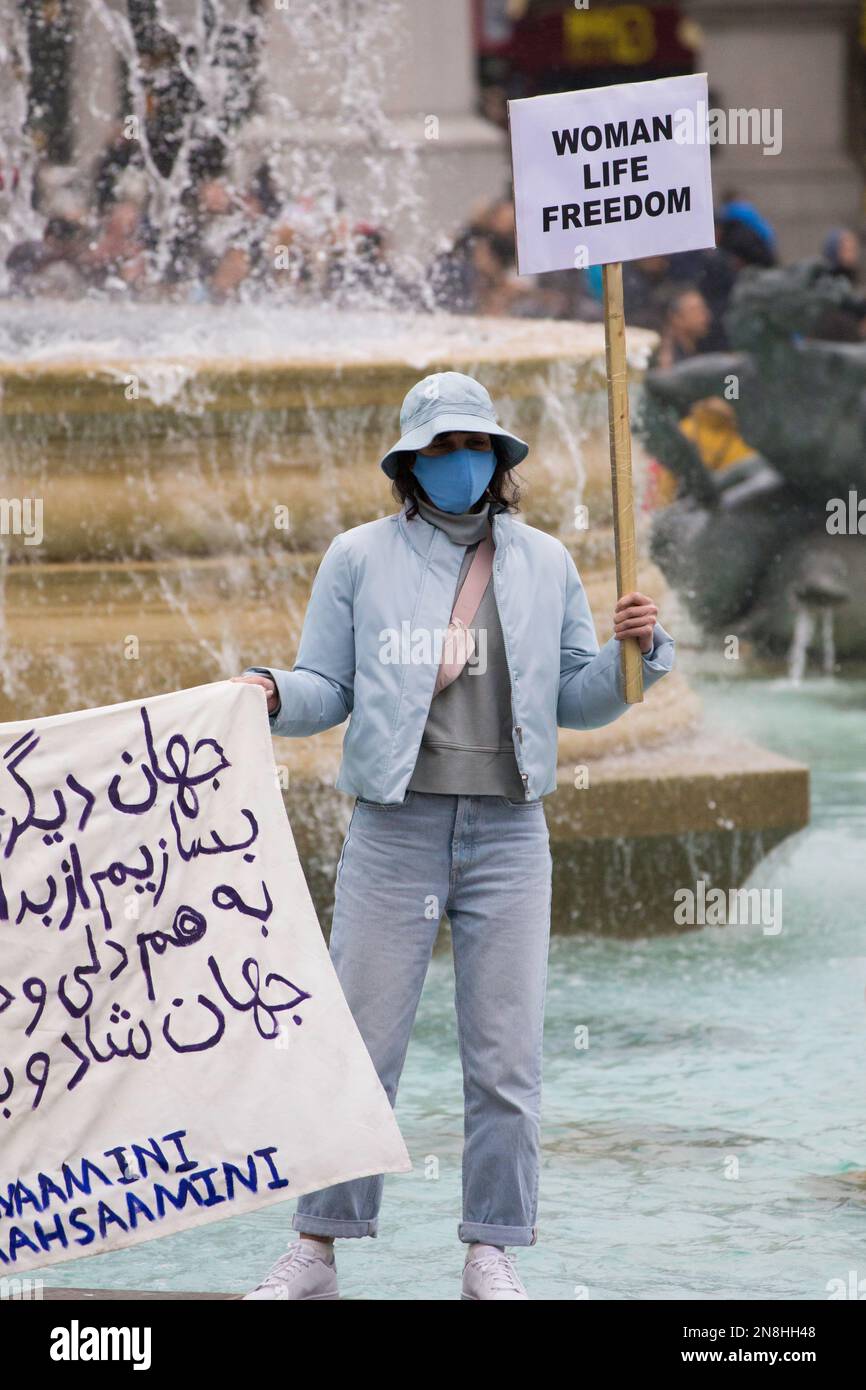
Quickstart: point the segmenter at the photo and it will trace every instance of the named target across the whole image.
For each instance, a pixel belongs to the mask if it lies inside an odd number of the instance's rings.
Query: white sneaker
[[[280,1257],[261,1283],[252,1291],[244,1296],[244,1301],[326,1300],[339,1299],[335,1261],[328,1262],[309,1241],[298,1239],[289,1246],[286,1253]]]
[[[475,1244],[464,1266],[461,1298],[465,1300],[527,1300],[529,1296],[517,1273],[515,1259],[497,1247],[483,1244]]]

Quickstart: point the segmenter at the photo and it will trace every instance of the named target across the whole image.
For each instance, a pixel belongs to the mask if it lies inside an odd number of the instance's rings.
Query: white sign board
[[[710,247],[715,243],[708,135],[706,73],[521,99],[508,102],[515,198],[518,268],[521,275],[588,266]]]
[[[50,1263],[103,1252],[240,1214],[338,1181],[412,1167],[392,1111],[340,988],[313,908],[278,787],[263,689],[239,683],[223,682],[139,701],[0,726],[0,1279]]]

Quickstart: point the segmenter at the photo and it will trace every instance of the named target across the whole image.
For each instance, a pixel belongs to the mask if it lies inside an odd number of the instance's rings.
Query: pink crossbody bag
[[[434,697],[454,681],[460,674],[475,651],[475,644],[472,634],[468,629],[476,614],[491,577],[495,547],[492,538],[489,534],[478,545],[455,601],[449,625],[443,643],[442,658],[434,689]]]

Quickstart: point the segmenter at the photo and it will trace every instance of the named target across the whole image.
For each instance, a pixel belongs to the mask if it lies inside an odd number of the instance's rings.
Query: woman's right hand
[[[279,698],[274,681],[267,676],[257,674],[253,675],[243,675],[232,677],[232,681],[257,685],[261,686],[265,690],[267,698],[267,707],[269,715],[274,713],[277,709],[279,704]]]

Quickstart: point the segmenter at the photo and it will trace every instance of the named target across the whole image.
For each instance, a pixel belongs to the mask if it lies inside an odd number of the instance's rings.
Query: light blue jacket
[[[438,659],[393,661],[385,658],[387,632],[443,633],[449,622],[464,549],[420,515],[407,519],[405,506],[399,513],[339,533],[326,551],[314,582],[294,667],[289,672],[268,667],[247,668],[273,677],[282,703],[270,720],[273,734],[304,738],[349,720],[336,788],[370,801],[402,802],[416,762],[437,675]],[[556,788],[557,728],[588,729],[611,723],[628,709],[621,693],[619,643],[612,637],[600,651],[588,602],[571,554],[559,540],[501,510],[492,517],[495,552],[493,582],[511,679],[514,750],[528,801],[546,795]],[[656,624],[653,650],[643,657],[644,684],[648,688],[673,667],[674,641]]]

